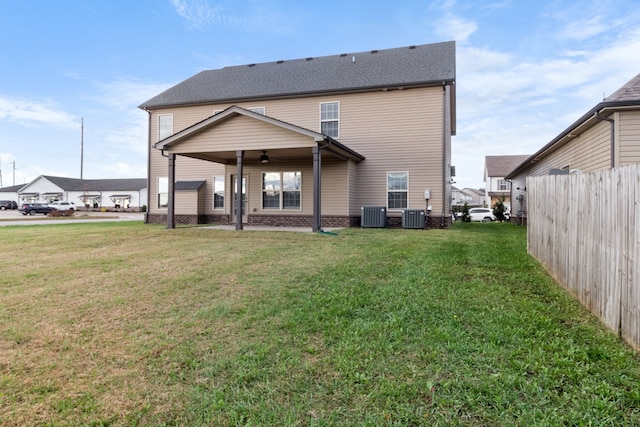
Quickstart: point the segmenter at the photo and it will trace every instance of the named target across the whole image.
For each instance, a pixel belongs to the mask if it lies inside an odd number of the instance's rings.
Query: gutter
[[[619,101],[601,102],[591,109],[570,126],[548,143],[517,167],[507,176],[504,178],[512,178],[528,166],[533,164],[540,159],[545,157],[545,153],[551,149],[564,138],[570,134],[576,129],[585,124],[588,120],[593,118],[598,119],[598,112],[608,109],[633,109],[640,106],[640,100],[633,100],[629,101]]]
[[[615,168],[615,123],[614,119],[606,117],[600,115],[600,111],[595,111],[594,116],[597,120],[606,121],[610,123],[610,130],[611,136],[610,134],[611,154],[611,168]]]

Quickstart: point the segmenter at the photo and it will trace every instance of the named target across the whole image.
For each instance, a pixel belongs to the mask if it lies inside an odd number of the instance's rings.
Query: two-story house
[[[400,224],[404,209],[422,209],[427,211],[429,225],[446,227],[450,224],[451,178],[451,136],[455,134],[455,42],[444,42],[398,48],[234,66],[201,72],[143,103],[140,107],[149,113],[149,206],[147,222],[166,222],[170,229],[177,223],[213,223],[234,224],[237,230],[244,225],[309,226],[316,232],[323,227],[361,226],[364,209],[380,209],[385,216],[385,225]]]
[[[499,200],[503,200],[505,206],[510,212],[511,206],[511,183],[506,177],[508,174],[529,157],[529,155],[498,155],[494,156],[485,156],[484,178],[485,186],[485,200],[486,206],[491,207]]]

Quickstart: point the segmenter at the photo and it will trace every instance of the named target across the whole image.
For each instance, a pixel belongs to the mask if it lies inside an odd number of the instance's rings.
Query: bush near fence
[[[527,178],[528,218],[528,250],[549,272],[559,283],[571,292],[609,327],[640,351],[640,165],[636,164],[618,168],[589,173],[532,177]]]

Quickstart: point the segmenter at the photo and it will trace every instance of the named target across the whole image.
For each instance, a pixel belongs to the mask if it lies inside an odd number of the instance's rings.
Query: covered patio
[[[233,193],[244,196],[247,190],[243,185],[245,166],[266,165],[273,162],[294,167],[311,162],[313,175],[312,204],[312,232],[320,231],[322,218],[321,191],[323,154],[336,161],[359,163],[366,158],[332,138],[325,135],[248,110],[233,106],[202,121],[155,144],[154,148],[160,150],[168,160],[168,181],[167,228],[175,228],[176,157],[183,156],[218,163],[225,165],[229,175],[243,178],[235,180]],[[242,197],[234,197],[233,205],[225,208],[234,220],[236,230],[244,230],[242,218],[245,213]],[[294,213],[291,217],[303,215]]]

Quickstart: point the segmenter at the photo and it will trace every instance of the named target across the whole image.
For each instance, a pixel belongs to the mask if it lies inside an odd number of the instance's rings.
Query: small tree
[[[471,217],[469,213],[469,207],[467,203],[465,202],[463,206],[461,219],[462,219],[463,222],[471,222]]]
[[[502,197],[498,199],[498,200],[493,206],[493,213],[495,217],[496,217],[498,221],[502,222],[506,219],[505,216],[505,212],[504,197]]]

